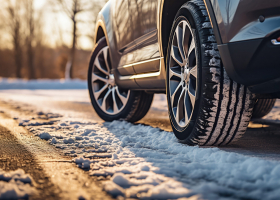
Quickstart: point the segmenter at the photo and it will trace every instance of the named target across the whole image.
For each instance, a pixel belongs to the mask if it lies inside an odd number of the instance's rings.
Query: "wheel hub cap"
[[[93,94],[96,101],[101,110],[106,113],[110,115],[115,115],[121,112],[127,103],[131,91],[121,89],[116,85],[114,75],[110,71],[109,56],[108,47],[105,47],[99,51],[95,59],[92,69],[92,80],[91,78]]]
[[[194,37],[191,27],[187,21],[181,21],[177,26],[173,37],[171,49],[171,54],[169,66],[169,86],[170,90],[169,93],[170,97],[171,109],[173,115],[176,121],[179,126],[184,127],[188,124],[192,116],[195,104],[196,98],[197,74],[196,49]]]

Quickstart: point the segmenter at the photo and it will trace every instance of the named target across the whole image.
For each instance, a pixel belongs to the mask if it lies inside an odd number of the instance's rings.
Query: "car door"
[[[117,52],[116,51],[117,56],[113,59],[116,61],[119,61],[118,67],[117,65],[118,70],[121,75],[128,75],[133,74],[135,73],[133,69],[133,67],[128,67],[124,68],[123,66],[129,63],[133,59],[129,53],[131,53],[129,51],[125,51],[126,47],[133,42],[134,38],[133,37],[133,33],[131,27],[131,22],[130,15],[128,7],[128,2],[131,0],[114,0],[112,6],[112,10],[111,20],[113,23],[113,32],[115,44],[114,45]]]
[[[133,53],[134,63],[142,61],[148,61],[160,57],[159,50],[157,30],[157,14],[158,0],[129,0],[128,5],[131,18],[131,27],[133,35],[132,36],[134,40],[134,46]],[[154,71],[159,71],[159,60],[157,61],[146,62],[146,64],[138,65],[133,66],[136,73],[142,73]]]

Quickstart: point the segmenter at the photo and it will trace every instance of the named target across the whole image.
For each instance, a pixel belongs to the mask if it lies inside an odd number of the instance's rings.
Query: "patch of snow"
[[[45,132],[43,132],[38,135],[41,139],[48,140],[52,138],[52,137],[49,133]]]
[[[209,22],[205,22],[202,24],[202,28],[212,28],[211,23]]]
[[[5,199],[26,199],[31,195],[35,193],[36,193],[36,191],[33,186],[33,180],[31,176],[27,174],[25,174],[24,170],[20,169],[19,169],[15,171],[6,172],[1,169],[0,170],[0,200]]]
[[[51,144],[56,144],[57,142],[56,138],[54,136],[51,141]]]
[[[65,79],[57,80],[44,79],[32,80],[17,79],[7,78],[1,78],[0,76],[0,90],[22,89],[36,90],[43,89],[53,90],[66,89],[87,89],[87,82],[83,80],[76,79],[72,80],[63,80]]]

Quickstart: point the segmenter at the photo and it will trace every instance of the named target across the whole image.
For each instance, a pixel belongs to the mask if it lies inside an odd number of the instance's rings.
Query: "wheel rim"
[[[92,71],[92,87],[93,95],[98,105],[102,111],[110,115],[115,115],[120,113],[123,109],[127,103],[131,91],[121,89],[116,85],[113,73],[111,73],[109,54],[109,50],[108,45],[98,52],[93,64]]]
[[[177,26],[173,38],[172,42],[170,59],[169,68],[169,91],[171,106],[172,113],[177,123],[181,127],[185,127],[189,122],[192,116],[195,104],[196,97],[197,79],[197,72],[196,51],[196,47],[194,37],[190,26],[187,21],[183,20]]]

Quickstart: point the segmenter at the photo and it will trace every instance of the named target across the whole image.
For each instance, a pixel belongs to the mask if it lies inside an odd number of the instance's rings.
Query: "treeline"
[[[71,42],[71,46],[58,42],[55,48],[48,45],[45,41],[46,37],[51,37],[50,35],[46,36],[44,32],[44,8],[40,10],[34,8],[34,4],[35,0],[1,0],[2,5],[0,15],[0,41],[5,46],[0,46],[0,77],[10,77],[34,79],[41,78],[64,78],[64,77],[85,79],[87,67],[91,51],[87,50],[77,49],[78,38],[83,35],[79,32],[79,24],[85,23],[95,25],[95,17],[100,9],[107,0],[98,0],[97,2],[92,0],[47,0],[47,4],[52,10],[54,15],[57,13],[65,13],[72,22]],[[84,21],[78,18],[79,14],[84,12],[91,12],[93,17],[89,17],[89,21]],[[93,40],[92,33],[84,36]],[[1,35],[7,38],[1,40]],[[65,69],[68,65],[68,70]],[[92,29],[90,32],[93,33]]]
[[[35,79],[42,78],[52,79],[56,79],[65,78],[65,71],[66,65],[68,61],[70,48],[66,47],[51,48],[46,46],[39,47],[35,48],[34,57],[34,71],[33,71]],[[31,78],[28,64],[26,55],[25,57],[23,51],[22,63],[20,71],[20,76],[18,76],[16,64],[14,56],[14,51],[10,49],[0,49],[0,77],[24,78],[29,79]],[[73,78],[86,79],[87,74],[88,63],[91,51],[81,50],[76,50],[76,59],[74,64],[75,66],[73,72]]]

